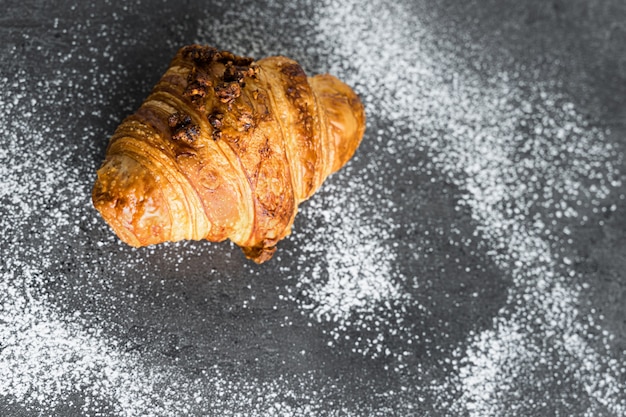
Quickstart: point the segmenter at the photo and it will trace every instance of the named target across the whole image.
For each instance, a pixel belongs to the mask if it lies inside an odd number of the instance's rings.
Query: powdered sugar
[[[487,242],[496,265],[511,274],[513,281],[505,307],[494,320],[494,330],[489,329],[470,339],[470,346],[458,354],[460,358],[459,378],[464,390],[455,407],[480,416],[524,413],[525,400],[519,405],[514,398],[530,386],[545,381],[532,363],[550,363],[555,352],[569,358],[554,366],[578,369],[574,376],[590,399],[589,412],[597,411],[599,405],[617,416],[626,412],[622,369],[614,366],[615,361],[594,350],[583,336],[591,327],[576,309],[578,291],[571,281],[574,271],[568,271],[568,263],[558,268],[568,273],[565,277],[555,270],[560,261],[552,253],[552,244],[561,242],[551,237],[537,205],[553,210],[548,216],[576,218],[578,206],[595,205],[608,196],[611,187],[621,185],[616,167],[621,163],[599,130],[588,126],[575,111],[573,105],[541,85],[527,85],[523,90],[515,84],[515,76],[502,72],[486,82],[479,80],[473,71],[453,60],[464,58],[441,48],[425,56],[414,42],[422,37],[418,25],[398,17],[406,15],[398,5],[390,17],[380,19],[374,36],[362,38],[372,27],[369,18],[376,10],[349,4],[334,5],[326,17],[331,20],[324,27],[337,27],[347,20],[349,29],[334,52],[346,60],[357,55],[363,62],[357,61],[354,82],[377,79],[378,83],[402,91],[389,108],[378,106],[393,120],[408,121],[418,133],[392,143],[401,151],[407,146],[425,146],[437,168],[467,192],[460,203],[470,208],[478,230]],[[391,73],[384,68],[391,63],[396,67],[417,70]],[[365,55],[356,48],[367,44]]]
[[[0,381],[5,413],[112,415],[338,415],[449,414],[454,415],[625,414],[623,359],[597,310],[587,310],[580,300],[593,282],[577,268],[576,227],[595,227],[599,213],[621,210],[613,194],[622,186],[621,159],[603,128],[589,121],[549,77],[526,75],[535,63],[494,60],[470,42],[460,41],[453,26],[445,30],[430,5],[330,1],[234,5],[220,4],[202,11],[197,40],[258,57],[280,53],[298,59],[309,73],[330,71],[356,88],[368,109],[368,133],[355,158],[302,207],[291,237],[280,245],[273,268],[242,267],[236,249],[223,245],[176,244],[136,251],[120,244],[93,211],[88,197],[105,139],[124,114],[130,113],[162,71],[121,52],[150,38],[147,28],[128,37],[122,23],[126,11],[118,10],[104,26],[94,16],[68,27],[64,19],[51,19],[50,28],[61,31],[62,42],[42,45],[32,36],[33,52],[55,69],[44,80],[24,61],[16,60],[20,70],[0,75],[0,250]],[[186,23],[171,24],[170,50],[185,42]],[[108,45],[102,52],[90,44],[103,37]],[[151,76],[132,77],[135,70]],[[300,344],[296,335],[309,334]]]
[[[341,75],[361,93],[370,112],[409,133],[399,135],[389,127],[383,134],[389,139],[383,151],[399,155],[414,147],[426,150],[435,169],[465,192],[458,205],[469,209],[494,264],[513,279],[506,303],[490,328],[468,339],[469,346],[456,351],[460,366],[450,383],[463,386],[463,393],[453,407],[459,412],[467,411],[474,415],[499,415],[546,408],[547,404],[516,403],[519,393],[550,381],[542,374],[544,367],[532,367],[533,362],[577,372],[573,376],[589,399],[589,413],[602,407],[617,415],[625,413],[623,370],[615,366],[615,361],[594,350],[583,335],[593,328],[577,310],[580,285],[576,285],[570,259],[554,252],[562,249],[561,231],[553,231],[554,225],[574,221],[587,222],[587,216],[578,216],[608,197],[612,188],[621,186],[619,167],[622,162],[599,129],[589,126],[572,104],[551,85],[522,79],[517,69],[499,70],[488,77],[480,75],[480,57],[473,67],[463,60],[477,59],[470,44],[467,53],[446,39],[433,39],[416,13],[398,4],[328,2],[317,10],[319,22],[316,33],[320,45],[332,45],[323,56],[324,70]],[[343,233],[329,242],[322,238],[315,239],[315,246],[324,248],[331,257],[340,252],[344,263],[361,265],[359,269],[331,268],[325,277],[315,270],[300,276],[298,284],[312,288],[306,291],[315,294],[317,303],[311,312],[318,321],[328,320],[338,322],[333,334],[368,323],[368,315],[359,310],[360,292],[345,292],[375,278],[376,286],[383,289],[397,281],[420,282],[424,277],[398,277],[383,261],[364,266],[359,262],[369,258],[353,248],[365,248],[373,241],[363,234],[338,190],[334,206],[322,216],[334,226],[348,224]],[[402,300],[398,313],[412,304],[410,296],[400,291],[384,291],[380,294],[394,301]],[[370,293],[365,304],[372,310],[381,300]],[[265,52],[261,45],[234,45],[255,52]],[[394,260],[393,248],[385,248],[386,258]],[[555,353],[567,358],[553,363]],[[379,349],[383,340],[373,339]],[[391,229],[407,226],[391,225]]]

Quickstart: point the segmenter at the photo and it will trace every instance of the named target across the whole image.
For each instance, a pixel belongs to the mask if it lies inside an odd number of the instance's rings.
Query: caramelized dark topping
[[[168,124],[170,128],[177,128],[190,124],[192,120],[190,116],[186,114],[178,112],[176,112],[169,116],[168,120]]]
[[[306,74],[300,65],[296,63],[292,63],[282,66],[281,71],[281,72],[288,76],[292,78],[301,77],[306,77]]]
[[[171,115],[168,119],[168,124],[172,131],[172,140],[184,142],[191,145],[197,139],[200,134],[200,127],[192,123],[191,116],[178,112]]]
[[[182,48],[182,56],[186,59],[190,60],[199,65],[211,64],[213,62],[217,62],[223,64],[230,64],[238,67],[247,68],[254,62],[254,58],[238,56],[228,51],[220,51],[213,47],[202,45],[192,45]]]
[[[196,125],[192,124],[183,127],[179,129],[172,135],[172,139],[176,141],[182,141],[188,144],[192,144],[197,139],[200,134],[200,128]]]
[[[183,48],[181,53],[184,58],[192,61],[193,65],[187,77],[187,85],[184,91],[184,96],[189,98],[198,111],[205,111],[206,99],[212,86],[216,98],[222,103],[227,104],[230,111],[232,102],[241,96],[241,89],[245,87],[244,77],[255,77],[259,69],[253,65],[253,58],[238,56],[228,51],[220,51],[210,46],[192,45]],[[220,81],[215,85],[210,76],[212,72],[211,67],[214,63],[223,64],[224,70]]]
[[[182,48],[182,53],[184,57],[193,61],[198,64],[207,63],[212,62],[214,58],[218,53],[217,49],[209,46],[195,45],[190,45]]]
[[[208,120],[212,127],[213,127],[212,138],[213,140],[217,140],[221,138],[222,132],[221,134],[221,129],[223,125],[223,114],[215,112],[208,116]]]
[[[217,113],[212,113],[212,114],[208,116],[208,120],[212,127],[217,130],[221,129],[222,125],[223,114]]]
[[[188,98],[198,111],[205,112],[212,95],[221,103],[227,105],[222,111],[216,111],[206,116],[213,130],[211,139],[216,140],[222,138],[224,111],[231,111],[233,102],[242,95],[246,77],[256,78],[259,68],[254,63],[253,58],[238,56],[228,51],[221,51],[213,47],[198,45],[192,45],[182,48],[182,58],[193,62],[187,78],[187,84],[183,92],[184,96]],[[192,124],[189,116],[176,113],[169,118],[168,123],[172,131],[172,139],[177,141],[194,142],[199,135],[201,129],[196,125]],[[243,112],[238,116],[237,127],[238,131],[246,131],[254,126],[254,118],[251,112]],[[214,64],[223,65],[223,73],[216,77]],[[258,92],[253,95],[258,98]]]
[[[220,51],[216,54],[215,59],[218,63],[226,64],[230,62],[237,66],[243,67],[247,67],[254,62],[254,58],[238,56],[228,51]]]
[[[228,62],[225,67],[223,78],[225,82],[235,82],[239,83],[243,81],[244,74],[240,67],[233,65],[232,62]]]
[[[225,66],[223,78],[225,82],[237,82],[243,85],[244,83],[243,81],[244,77],[255,77],[258,70],[256,67],[248,66],[242,66],[236,65],[229,61]]]
[[[228,83],[224,82],[218,85],[214,88],[216,96],[222,103],[229,103],[241,96],[241,88],[240,84],[236,82],[232,82]]]
[[[184,95],[191,98],[193,101],[205,97],[213,83],[210,78],[209,75],[202,71],[201,71],[194,67],[187,77],[188,84],[184,92]]]
[[[254,118],[251,112],[247,111],[245,111],[241,113],[238,121],[240,130],[246,131],[253,127],[254,123]]]

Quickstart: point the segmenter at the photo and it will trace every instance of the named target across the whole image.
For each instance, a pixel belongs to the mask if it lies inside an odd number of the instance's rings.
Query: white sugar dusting
[[[71,402],[72,394],[80,393],[85,398],[79,409],[86,414],[92,412],[94,406],[101,406],[103,401],[113,412],[131,415],[142,415],[147,408],[152,409],[152,415],[164,415],[185,408],[183,401],[170,402],[174,397],[171,392],[154,392],[153,385],[158,384],[159,373],[155,372],[150,375],[142,374],[142,368],[131,355],[127,355],[116,346],[108,343],[95,331],[88,332],[82,329],[80,316],[62,317],[27,291],[23,295],[6,283],[20,279],[26,288],[31,287],[35,284],[33,277],[41,276],[40,271],[24,266],[20,271],[21,278],[4,273],[1,288],[8,300],[2,304],[0,342],[3,348],[0,364],[0,376],[4,382],[0,390],[0,395],[10,395],[13,401],[25,404],[56,408],[60,402]]]
[[[292,241],[295,247],[277,311],[294,307],[326,337],[327,354],[360,366],[372,363],[393,386],[373,389],[374,382],[327,380],[307,366],[321,360],[301,352],[303,372],[279,374],[260,380],[246,372],[249,364],[235,360],[236,372],[215,361],[192,371],[148,348],[140,352],[118,337],[115,327],[131,323],[122,319],[110,324],[105,318],[132,312],[133,283],[128,281],[128,299],[106,290],[108,280],[138,266],[133,254],[116,259],[114,252],[123,250],[108,230],[105,235],[88,198],[97,161],[83,155],[95,155],[104,125],[114,123],[106,109],[116,99],[109,92],[123,90],[132,70],[123,64],[112,65],[118,39],[126,47],[132,44],[113,13],[113,26],[99,25],[95,16],[70,27],[63,20],[51,19],[50,27],[63,34],[65,43],[41,45],[33,38],[29,53],[44,56],[47,65],[59,67],[44,81],[27,65],[14,73],[0,75],[0,361],[0,408],[0,414],[169,416],[174,415],[302,416],[321,415],[460,415],[483,416],[522,415],[626,415],[626,370],[613,345],[614,336],[599,325],[601,313],[584,310],[581,301],[591,282],[575,268],[574,228],[598,222],[596,214],[618,208],[604,205],[621,183],[623,161],[601,128],[588,121],[556,83],[522,76],[533,62],[497,65],[474,45],[458,40],[454,26],[442,31],[436,16],[427,5],[414,10],[391,2],[327,1],[244,5],[217,4],[226,14],[219,20],[210,9],[198,27],[197,40],[257,57],[281,53],[298,59],[308,72],[331,72],[355,87],[367,107],[369,127],[361,153],[302,207]],[[482,250],[508,287],[500,308],[478,332],[472,327],[450,346],[419,318],[432,319],[442,333],[465,317],[437,321],[440,312],[415,295],[440,277],[399,267],[407,258],[396,237],[408,229],[424,231],[409,244],[415,262],[429,263],[430,242],[447,241],[454,247],[469,246],[467,236],[445,235],[427,219],[412,220],[412,209],[391,198],[396,182],[383,180],[393,170],[401,174],[418,173],[436,184],[449,183],[458,191],[455,209],[468,214]],[[106,312],[64,304],[62,298],[83,291],[81,302],[99,301]],[[58,256],[67,250],[78,257],[76,267],[81,273],[66,272]],[[102,52],[91,46],[90,36],[106,38],[108,47]],[[186,246],[171,246],[181,251],[174,270],[184,263]],[[263,22],[272,22],[275,32],[263,33]],[[450,305],[466,300],[447,293]],[[417,149],[426,162],[410,160]],[[414,193],[429,184],[412,184]]]
[[[492,323],[494,327],[470,338],[468,346],[456,352],[461,366],[451,382],[462,386],[462,396],[456,400],[456,410],[478,416],[507,415],[534,409],[519,394],[545,382],[537,371],[557,356],[561,362],[554,365],[574,374],[589,399],[589,413],[607,410],[616,416],[626,413],[624,371],[617,360],[597,351],[590,345],[587,334],[601,330],[580,316],[577,307],[580,289],[571,279],[576,273],[552,251],[560,242],[550,237],[549,220],[541,215],[538,206],[551,210],[555,218],[577,218],[579,206],[596,206],[607,197],[612,187],[620,186],[618,166],[621,162],[600,130],[587,125],[571,104],[548,86],[517,84],[518,75],[501,72],[482,80],[463,61],[463,53],[452,45],[433,41],[417,19],[410,21],[401,17],[416,15],[397,6],[332,2],[322,12],[320,34],[323,42],[339,41],[333,51],[336,65],[329,70],[340,72],[347,61],[355,69],[349,82],[361,86],[372,103],[384,97],[394,98],[378,104],[377,109],[394,122],[409,123],[411,134],[392,143],[400,152],[408,146],[424,146],[441,173],[467,192],[459,204],[469,207],[478,229],[490,248],[491,257],[498,267],[513,278],[506,305]],[[608,332],[601,332],[602,349],[610,352]]]
[[[313,219],[318,218],[320,223],[315,226],[315,239],[309,240],[309,235],[297,240],[301,265],[314,265],[299,272],[295,286],[301,295],[296,300],[304,313],[320,323],[333,323],[329,333],[331,346],[338,339],[346,337],[346,332],[357,329],[374,331],[373,336],[361,336],[354,341],[351,350],[366,356],[375,358],[392,354],[382,336],[382,327],[393,327],[386,316],[401,316],[405,303],[411,298],[401,286],[402,277],[394,267],[396,259],[393,237],[398,226],[384,217],[385,210],[380,208],[387,203],[379,196],[375,199],[377,208],[360,200],[352,200],[354,194],[369,193],[362,182],[351,182],[347,188],[328,184],[326,191],[332,193],[333,197],[330,208],[323,198],[314,199],[306,204],[300,215]],[[394,333],[399,329],[390,329]]]
[[[317,220],[313,239],[307,234],[304,238],[296,240],[300,251],[299,263],[306,266],[300,270],[295,287],[301,297],[296,300],[304,313],[320,323],[333,323],[335,327],[328,333],[332,341],[344,337],[346,332],[355,328],[368,329],[393,326],[385,316],[401,316],[403,306],[411,297],[400,287],[405,278],[394,269],[396,255],[394,250],[393,234],[401,226],[393,223],[386,215],[398,209],[371,183],[378,167],[371,162],[365,171],[353,172],[353,178],[346,184],[325,184],[323,189],[332,196],[329,201],[327,195],[315,197],[302,206],[299,216]],[[339,56],[327,57],[324,45],[333,44],[333,39],[315,39],[316,31],[325,29],[324,23],[316,20],[319,16],[313,13],[322,4],[312,3],[283,12],[275,12],[276,3],[267,8],[256,5],[246,7],[247,13],[241,16],[238,10],[231,10],[217,22],[210,18],[199,28],[198,43],[214,43],[239,53],[257,57],[287,53],[283,48],[292,48],[294,52],[302,49],[302,44],[288,41],[288,35],[275,37],[287,42],[280,47],[273,44],[272,40],[261,37],[252,39],[236,28],[254,30],[259,15],[280,27],[299,26],[301,31],[314,38],[309,50],[312,55],[325,57],[324,65],[332,65]],[[374,336],[356,339],[354,351],[375,358],[390,352],[380,332]],[[309,70],[306,56],[292,56]],[[366,109],[371,110],[367,102],[371,97],[364,97]],[[357,54],[350,59],[359,60],[361,55]],[[339,75],[344,72],[338,69],[334,74]],[[332,35],[331,31],[322,35]],[[232,33],[242,33],[241,37]],[[331,72],[334,68],[324,68]]]
[[[358,200],[351,200],[355,193],[368,193],[363,183],[351,182],[348,189],[334,185],[329,185],[326,191],[333,193],[332,207],[325,207],[324,199],[315,199],[307,204],[303,211],[303,216],[320,216],[321,224],[316,227],[316,238],[312,241],[302,241],[302,264],[306,258],[320,259],[312,269],[299,277],[296,287],[303,288],[304,294],[310,301],[311,305],[301,304],[302,308],[309,311],[318,321],[327,321],[342,324],[356,316],[363,318],[369,315],[375,315],[376,309],[387,302],[407,297],[393,278],[394,272],[395,252],[391,249],[394,233],[398,226],[379,215],[372,215],[373,207],[369,207]],[[380,197],[375,199],[380,206],[386,203]]]
[[[0,77],[0,201],[0,254],[0,396],[4,400],[0,407],[0,414],[80,415],[170,416],[175,415],[198,415],[211,412],[217,415],[293,415],[296,411],[306,414],[315,412],[317,406],[304,403],[297,407],[290,402],[292,381],[280,378],[261,384],[253,378],[241,379],[225,377],[218,366],[203,370],[194,377],[181,373],[176,366],[153,363],[138,353],[129,350],[125,341],[110,337],[110,325],[82,315],[79,306],[66,306],[57,302],[53,287],[59,284],[68,294],[89,288],[71,285],[73,275],[56,269],[63,247],[77,244],[86,248],[93,244],[81,228],[91,227],[98,222],[89,197],[96,163],[84,157],[79,165],[71,159],[96,145],[96,136],[105,133],[93,128],[79,129],[77,121],[90,117],[81,109],[60,114],[56,110],[76,100],[84,101],[90,92],[114,85],[117,78],[100,73],[85,85],[71,80],[82,75],[76,70],[63,68],[62,62],[88,59],[95,66],[98,58],[75,51],[53,58],[60,68],[44,81],[20,69],[12,79]],[[112,274],[122,274],[134,264],[122,265],[111,263],[106,255],[100,254],[95,263],[104,263],[107,273],[89,276],[90,281],[109,280]],[[102,315],[115,314],[117,300],[111,299]],[[105,97],[97,92],[93,105],[104,105]],[[108,242],[99,241],[97,247],[108,245],[114,239],[109,233]],[[81,136],[85,141],[76,146],[73,136]],[[81,264],[88,274],[92,264]],[[121,77],[128,75],[120,66]],[[86,296],[101,297],[97,292]],[[304,381],[313,376],[303,375]]]
[[[72,394],[79,393],[84,396],[84,403],[74,405],[87,414],[104,403],[112,412],[142,415],[147,407],[157,416],[181,409],[183,405],[160,400],[163,396],[173,398],[171,394],[153,392],[152,385],[159,382],[142,371],[137,361],[100,336],[98,329],[84,329],[79,312],[69,316],[57,312],[45,291],[47,284],[65,277],[51,275],[45,271],[53,262],[55,247],[65,234],[76,233],[81,219],[75,217],[77,211],[89,203],[89,184],[81,180],[77,171],[65,161],[71,152],[49,157],[59,152],[58,144],[63,135],[55,122],[44,115],[44,120],[34,119],[30,110],[36,100],[29,97],[25,75],[17,74],[17,83],[11,84],[5,79],[0,82],[0,90],[12,94],[0,97],[0,107],[4,108],[0,132],[5,150],[0,157],[2,172],[0,179],[1,198],[9,201],[11,210],[4,210],[0,223],[3,234],[3,265],[0,269],[0,381],[0,396],[10,396],[12,402],[53,409],[61,404],[72,406]],[[36,245],[22,246],[29,232],[38,236]],[[50,85],[61,82],[51,80],[45,90],[53,101],[58,91]],[[45,107],[51,102],[42,102]]]
[[[324,225],[315,232],[320,235],[319,241],[305,243],[302,249],[303,257],[314,257],[317,252],[323,251],[321,262],[313,266],[311,271],[299,280],[297,287],[312,285],[304,292],[312,301],[311,312],[319,321],[345,322],[354,315],[361,316],[374,313],[372,309],[388,300],[395,300],[402,297],[402,291],[391,279],[392,271],[395,255],[383,242],[390,240],[392,230],[383,229],[384,223],[378,229],[362,222],[366,218],[364,212],[344,202],[334,201],[338,206],[350,209],[340,212],[324,211]],[[307,213],[321,208],[314,203],[307,207]],[[307,309],[307,305],[301,307]]]

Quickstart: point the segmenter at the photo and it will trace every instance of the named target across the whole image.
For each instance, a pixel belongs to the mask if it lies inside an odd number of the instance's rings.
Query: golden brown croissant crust
[[[364,109],[357,95],[346,85],[333,76],[325,74],[308,78],[297,62],[280,56],[266,58],[258,61],[206,46],[192,45],[181,48],[166,72],[136,113],[124,120],[111,138],[103,165],[98,171],[92,197],[95,206],[121,239],[130,245],[141,246],[184,239],[219,241],[229,238],[242,248],[247,257],[259,263],[271,259],[277,242],[289,234],[299,203],[308,198],[319,188],[326,177],[344,165],[358,147],[365,129]]]

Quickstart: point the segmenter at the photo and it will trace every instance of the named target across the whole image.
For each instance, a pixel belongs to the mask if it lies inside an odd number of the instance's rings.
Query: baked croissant
[[[125,119],[111,138],[102,167],[98,171],[92,197],[95,207],[123,241],[133,246],[142,246],[185,239],[220,241],[228,238],[241,247],[247,257],[258,263],[271,259],[278,241],[289,234],[299,205],[316,191],[328,175],[342,167],[354,153],[365,131],[364,109],[357,95],[343,82],[328,74],[308,78],[297,62],[281,56],[269,57],[258,61],[206,46],[192,45],[180,49],[166,72],[136,113]]]

